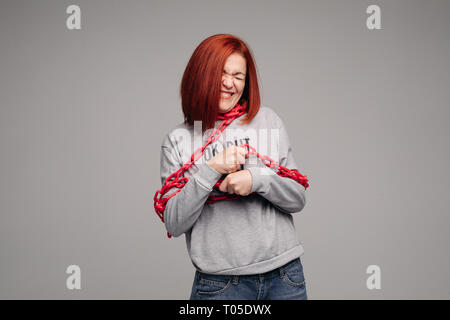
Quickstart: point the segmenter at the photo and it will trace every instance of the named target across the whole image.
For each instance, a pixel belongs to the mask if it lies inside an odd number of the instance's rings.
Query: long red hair
[[[206,129],[214,128],[216,118],[219,113],[220,93],[222,82],[222,74],[226,60],[232,53],[239,53],[245,58],[247,67],[246,74],[245,87],[242,95],[238,103],[247,107],[247,113],[241,120],[241,124],[248,124],[258,112],[260,107],[260,95],[259,91],[256,66],[251,51],[244,41],[233,35],[229,34],[217,34],[204,39],[196,48],[189,61],[184,72],[180,88],[180,93],[185,124],[193,125],[195,120],[201,120],[203,133]]]

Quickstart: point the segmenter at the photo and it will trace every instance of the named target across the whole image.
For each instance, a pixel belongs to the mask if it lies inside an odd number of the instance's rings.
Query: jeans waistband
[[[231,278],[233,283],[237,284],[240,278],[249,279],[253,279],[257,278],[258,279],[265,278],[267,279],[275,277],[283,277],[286,272],[290,268],[294,265],[301,262],[300,258],[296,258],[282,266],[275,269],[262,274],[240,275],[227,275],[229,276],[222,275],[218,277],[229,278],[227,279]]]

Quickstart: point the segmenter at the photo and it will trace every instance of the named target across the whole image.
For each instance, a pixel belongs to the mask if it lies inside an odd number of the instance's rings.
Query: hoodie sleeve
[[[305,187],[294,180],[287,177],[282,177],[276,174],[275,170],[268,167],[259,159],[261,165],[247,168],[250,172],[252,176],[252,187],[251,192],[256,192],[270,202],[282,212],[291,214],[302,211],[306,203],[305,194]],[[292,150],[287,132],[283,123],[281,121],[279,140],[279,150],[280,160],[279,164],[289,169],[296,169],[303,174],[297,165],[294,159]]]
[[[194,224],[200,215],[207,199],[215,184],[222,175],[211,167],[205,162],[195,165],[198,170],[192,175],[184,186],[174,197],[170,198],[166,204],[164,214],[164,218],[166,229],[172,236],[177,237],[189,230]],[[163,186],[167,177],[181,168],[183,164],[176,150],[176,146],[170,143],[170,139],[166,137],[163,142],[161,149],[160,165],[161,181]],[[180,189],[176,187],[172,187],[164,196],[165,198]],[[181,176],[187,176],[186,172]]]

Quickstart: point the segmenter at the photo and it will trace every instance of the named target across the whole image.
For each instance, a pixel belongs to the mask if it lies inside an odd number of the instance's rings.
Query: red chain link
[[[215,128],[204,146],[197,148],[192,155],[190,161],[185,164],[178,170],[167,177],[162,188],[155,193],[154,200],[154,208],[161,221],[164,222],[164,211],[168,200],[177,194],[185,185],[189,179],[188,177],[181,177],[181,175],[191,167],[203,154],[206,147],[217,140],[225,129],[232,121],[246,112],[246,108],[237,103],[234,108],[228,112],[217,117],[218,120],[223,120],[216,130]],[[300,173],[295,169],[289,169],[277,163],[266,155],[260,155],[254,148],[247,144],[243,144],[239,146],[248,148],[248,156],[254,154],[261,159],[264,164],[271,168],[275,168],[276,172],[279,176],[290,178],[303,185],[306,190],[309,186],[307,176]],[[222,200],[236,200],[242,196],[226,194],[222,196],[214,196],[210,195],[207,199],[205,203],[213,203]],[[164,198],[163,197],[173,186],[179,189],[172,194]],[[224,179],[219,179],[212,189],[219,190],[219,187]],[[167,233],[168,237],[171,238],[171,234]]]

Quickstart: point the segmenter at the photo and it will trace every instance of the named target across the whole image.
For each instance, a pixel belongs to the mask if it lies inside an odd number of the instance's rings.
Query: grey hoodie
[[[278,163],[290,169],[296,169],[304,176],[303,168],[298,168],[294,159],[287,132],[282,120],[270,107],[261,106],[259,112],[248,125],[240,125],[240,120],[244,115],[237,118],[227,127],[218,140],[207,147],[202,157],[195,162],[184,174],[189,180],[179,193],[168,200],[164,213],[165,226],[168,232],[175,237],[185,234],[188,252],[194,266],[198,271],[210,274],[233,275],[259,274],[275,269],[302,255],[303,249],[295,230],[292,214],[301,211],[305,205],[305,187],[294,180],[277,175],[274,170],[266,166],[258,157],[251,155],[242,167],[250,171],[252,178],[252,194],[233,200],[223,200],[212,203],[204,203],[210,195],[224,195],[224,193],[212,189],[216,182],[225,176],[210,167],[207,162],[215,155],[232,144],[241,145],[247,143],[254,148],[262,155],[266,155]],[[163,185],[167,177],[189,161],[194,151],[207,142],[211,129],[201,136],[200,121],[194,126],[188,126],[182,123],[169,130],[162,142],[160,163],[161,181]],[[180,189],[173,186],[165,197]],[[223,120],[217,120],[215,125],[216,129]]]

